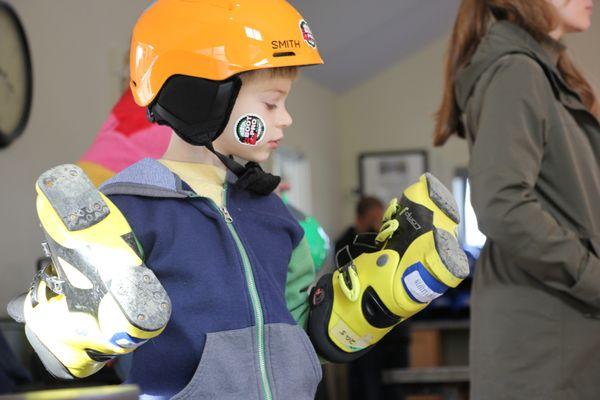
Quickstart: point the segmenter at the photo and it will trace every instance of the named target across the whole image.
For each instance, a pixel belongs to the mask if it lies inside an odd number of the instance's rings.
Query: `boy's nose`
[[[293,121],[293,120],[287,109],[283,109],[280,116],[279,117],[277,122],[277,126],[282,129],[286,128],[292,125]]]

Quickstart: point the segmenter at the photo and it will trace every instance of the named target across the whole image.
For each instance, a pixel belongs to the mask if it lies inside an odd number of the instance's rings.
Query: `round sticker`
[[[235,125],[235,134],[237,139],[240,143],[253,146],[259,143],[264,137],[266,130],[266,126],[264,120],[259,116],[255,114],[246,114],[238,119]]]
[[[302,35],[303,39],[305,40],[307,44],[313,48],[317,47],[316,41],[308,24],[305,20],[301,20],[300,23],[300,28]]]

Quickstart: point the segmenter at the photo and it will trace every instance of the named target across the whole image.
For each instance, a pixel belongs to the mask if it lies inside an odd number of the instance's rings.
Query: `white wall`
[[[97,1],[65,0],[8,0],[20,16],[28,37],[33,59],[34,81],[33,107],[29,123],[22,137],[0,153],[0,316],[6,315],[4,306],[11,297],[25,291],[33,276],[35,262],[41,254],[40,244],[42,237],[35,212],[34,182],[41,172],[58,164],[77,161],[90,144],[119,94],[119,69],[129,44],[131,27],[148,2],[147,0],[107,0]],[[327,230],[335,230],[338,218],[335,198],[337,182],[336,157],[334,95],[304,78],[300,78],[289,100],[289,109],[295,119],[295,124],[286,134],[286,145],[307,155],[312,163],[313,209]]]
[[[327,232],[336,232],[340,230],[340,209],[339,205],[340,179],[339,165],[340,157],[338,135],[338,127],[335,108],[336,98],[335,94],[310,80],[301,76],[295,84],[287,104],[294,121],[292,126],[285,133],[284,145],[304,154],[310,163],[312,188],[312,208],[314,216],[319,220]]]
[[[356,199],[349,193],[358,186],[358,155],[362,152],[370,152],[415,149],[429,149],[429,169],[448,185],[457,167],[465,165],[468,155],[465,143],[453,138],[444,148],[432,150],[433,115],[439,102],[442,86],[442,63],[446,40],[440,39],[422,49],[407,60],[393,66],[341,96],[338,103],[338,116],[340,120],[342,151],[342,192],[347,200]],[[348,221],[352,219],[354,201],[345,201],[342,216]]]

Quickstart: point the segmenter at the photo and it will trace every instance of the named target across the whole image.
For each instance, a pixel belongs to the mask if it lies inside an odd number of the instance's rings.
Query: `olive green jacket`
[[[538,43],[525,31],[507,22],[498,22],[492,26],[470,62],[456,77],[455,92],[470,148],[469,174],[472,200],[480,229],[488,238],[477,267],[472,298],[471,364],[472,399],[490,399],[600,399],[600,124],[563,80],[556,66],[560,43]]]

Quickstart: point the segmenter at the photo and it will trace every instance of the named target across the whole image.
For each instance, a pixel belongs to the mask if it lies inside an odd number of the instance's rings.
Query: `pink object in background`
[[[150,123],[146,117],[146,109],[138,106],[134,101],[130,90],[126,90],[109,115],[90,147],[80,159],[79,164],[90,177],[95,184],[99,183],[139,160],[147,157],[154,158],[160,158],[166,150],[172,133],[170,128]]]

